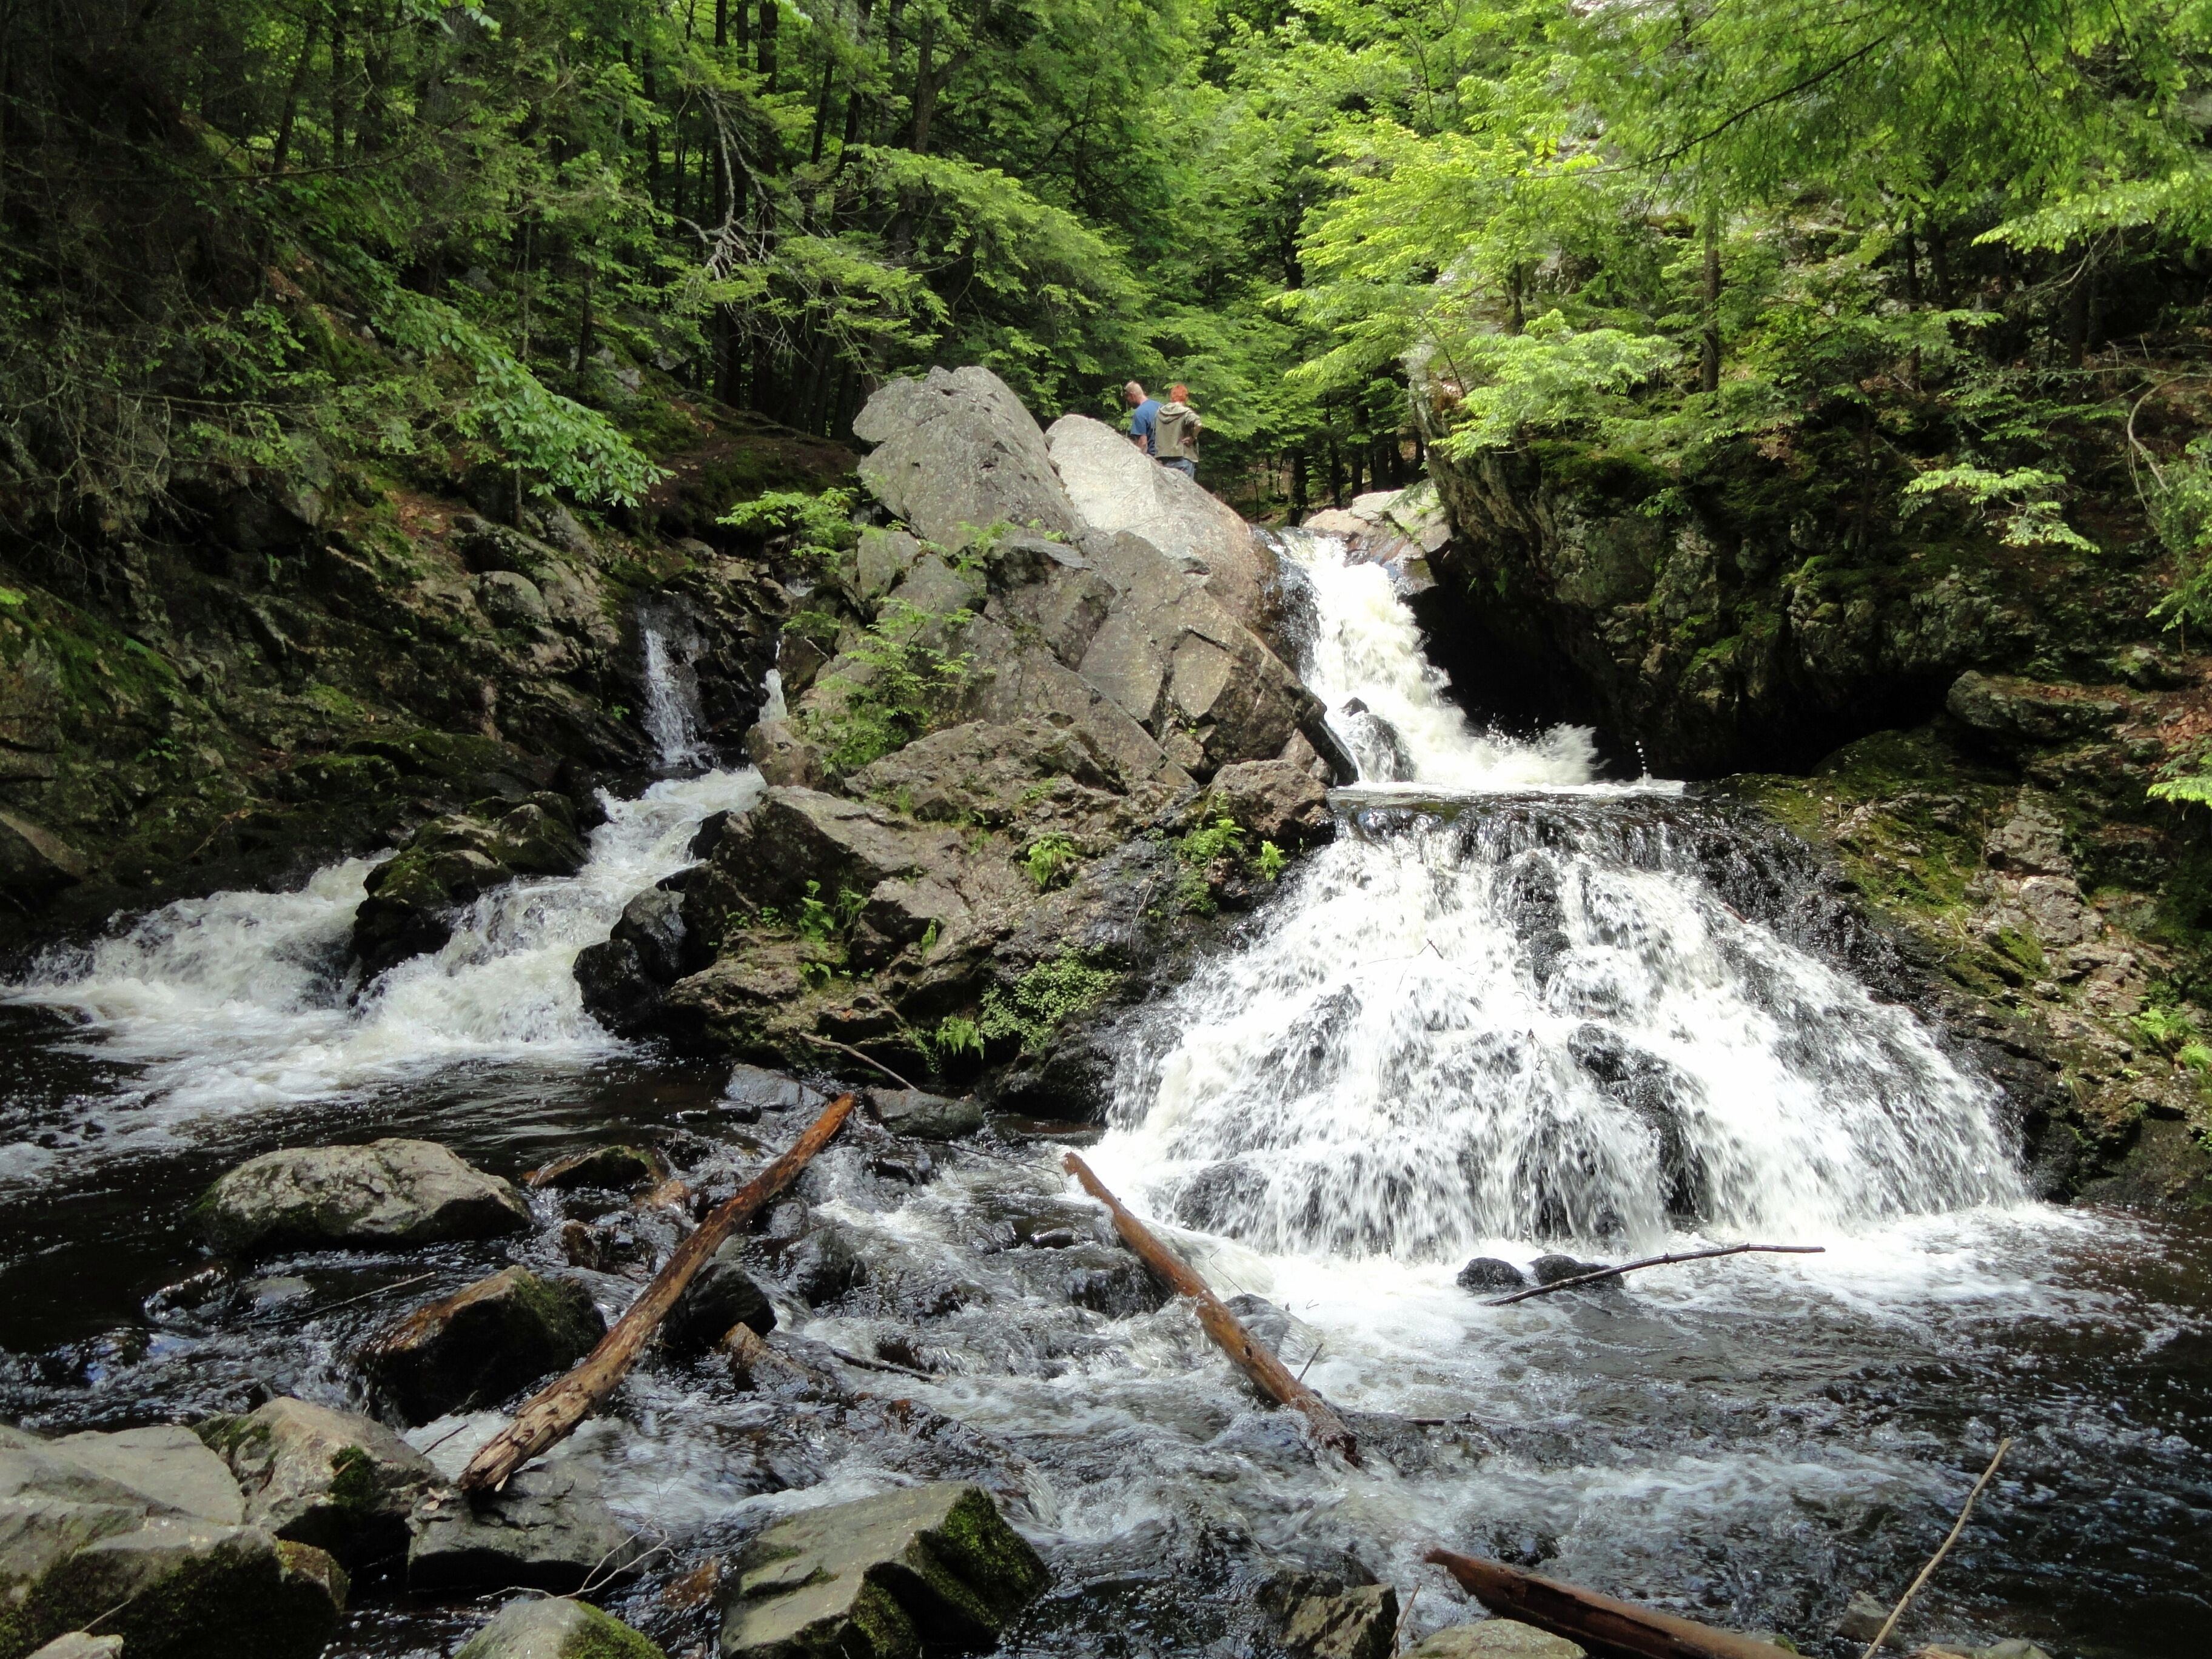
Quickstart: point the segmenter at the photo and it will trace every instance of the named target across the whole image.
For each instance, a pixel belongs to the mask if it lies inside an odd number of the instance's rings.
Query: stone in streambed
[[[565,1190],[584,1188],[627,1189],[665,1178],[665,1163],[652,1149],[617,1144],[568,1156],[530,1173],[526,1180],[531,1188]]]
[[[1587,1274],[1601,1271],[1609,1264],[1600,1262],[1586,1261],[1562,1254],[1548,1254],[1535,1259],[1528,1271],[1537,1285],[1547,1286]]]
[[[1494,1618],[1474,1623],[1452,1626],[1433,1632],[1408,1651],[1407,1659],[1586,1659],[1586,1649],[1571,1640],[1514,1620]]]
[[[1400,1613],[1395,1589],[1387,1584],[1355,1586],[1338,1595],[1309,1596],[1291,1606],[1283,1624],[1281,1641],[1285,1650],[1302,1659],[1387,1659],[1393,1651]]]
[[[583,1286],[566,1279],[545,1279],[518,1267],[506,1269],[450,1296],[424,1305],[372,1340],[361,1355],[362,1366],[377,1395],[411,1425],[497,1402],[584,1357],[605,1333],[605,1322]]]
[[[743,1324],[762,1336],[775,1328],[775,1316],[764,1295],[746,1272],[744,1264],[744,1239],[735,1237],[726,1239],[699,1271],[663,1321],[659,1338],[665,1350],[681,1358],[704,1353],[735,1327]]]
[[[96,1622],[104,1634],[123,1637],[131,1654],[161,1659],[312,1659],[334,1631],[346,1590],[345,1574],[327,1554],[241,1523],[245,1502],[223,1462],[185,1428],[167,1426],[106,1434],[83,1433],[52,1440],[0,1427],[0,1659],[15,1659]]]
[[[1502,1259],[1481,1257],[1470,1260],[1458,1273],[1455,1281],[1461,1288],[1478,1293],[1512,1291],[1528,1288],[1529,1281],[1518,1267]]]
[[[558,794],[536,793],[519,802],[494,801],[422,824],[394,857],[371,871],[363,884],[367,896],[356,911],[351,945],[367,979],[372,979],[404,960],[441,948],[451,937],[453,912],[490,889],[520,876],[568,876],[581,867],[587,856],[571,804]]]
[[[735,1562],[735,1589],[725,1604],[720,1647],[723,1659],[799,1659],[833,1653],[845,1659],[903,1659],[919,1650],[981,1652],[992,1649],[1011,1620],[1044,1589],[1049,1575],[1032,1548],[1006,1524],[989,1495],[976,1486],[939,1482],[804,1512],[767,1529]]]
[[[441,1146],[428,1141],[390,1138],[364,1145],[283,1150],[256,1158],[221,1176],[193,1206],[192,1217],[216,1249],[237,1255],[277,1249],[342,1246],[388,1248],[492,1237],[520,1230],[528,1224],[528,1211],[510,1184],[473,1168]]]
[[[646,1553],[646,1545],[616,1519],[600,1497],[598,1474],[587,1462],[557,1455],[518,1471],[498,1493],[473,1497],[441,1488],[420,1501],[411,1516],[408,1575],[410,1589],[433,1590],[517,1585],[565,1594],[623,1573]]]
[[[514,1600],[459,1650],[454,1659],[666,1659],[662,1649],[638,1632],[590,1604],[567,1598],[535,1597]]]
[[[383,1425],[365,1417],[290,1398],[277,1398],[245,1416],[214,1418],[198,1425],[199,1439],[224,1456],[245,1499],[245,1520],[288,1540],[313,1546],[354,1566],[403,1554],[408,1544],[407,1519],[415,1504],[440,1477],[429,1462]]]
[[[894,1133],[918,1139],[948,1141],[977,1132],[984,1126],[985,1112],[981,1103],[970,1098],[952,1098],[918,1090],[872,1088],[866,1094],[872,1115]]]

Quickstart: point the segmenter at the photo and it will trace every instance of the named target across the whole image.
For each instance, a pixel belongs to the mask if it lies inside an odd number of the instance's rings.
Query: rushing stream
[[[1095,1167],[1228,1290],[1274,1303],[1261,1327],[1353,1421],[1367,1466],[1318,1468],[1284,1417],[1256,1409],[1181,1309],[1151,1309],[1097,1245],[1030,1242],[1092,1224],[1046,1145],[1011,1133],[944,1152],[927,1182],[895,1179],[849,1145],[819,1159],[802,1190],[856,1243],[866,1279],[825,1314],[782,1304],[787,1326],[937,1373],[896,1389],[957,1423],[897,1433],[853,1413],[793,1423],[697,1367],[650,1366],[579,1440],[621,1515],[672,1552],[623,1607],[679,1652],[707,1627],[660,1586],[778,1511],[915,1477],[975,1476],[1009,1493],[1059,1578],[1010,1651],[1171,1657],[1248,1652],[1254,1580],[1290,1561],[1394,1582],[1412,1635],[1470,1614],[1419,1554],[1443,1541],[1840,1656],[1831,1626],[1853,1589],[1893,1597],[1933,1547],[1998,1437],[2019,1437],[2002,1479],[1907,1629],[1916,1639],[2031,1637],[2057,1655],[2136,1659],[2196,1651],[2212,1583],[2212,1227],[2037,1206],[2024,1196],[1996,1091],[1790,929],[1746,914],[1712,873],[1728,826],[1667,784],[1601,782],[1584,732],[1518,742],[1477,730],[1451,702],[1386,571],[1297,535],[1287,546],[1310,592],[1307,674],[1366,775],[1339,800],[1344,833],[1296,869],[1237,943],[1133,1023]],[[72,1428],[191,1417],[272,1390],[348,1401],[352,1349],[396,1312],[487,1272],[508,1246],[286,1258],[218,1291],[164,1291],[205,1265],[183,1229],[184,1206],[220,1168],[276,1145],[422,1133],[507,1175],[592,1140],[649,1132],[696,1178],[789,1139],[795,1120],[738,1109],[718,1071],[612,1041],[583,1012],[568,969],[635,893],[684,865],[698,821],[757,798],[750,769],[670,779],[610,810],[576,878],[520,883],[479,900],[447,947],[362,988],[346,979],[345,941],[367,864],[335,864],[292,894],[228,894],[173,905],[89,947],[50,957],[0,1015],[0,1419]],[[1741,1257],[1640,1274],[1623,1287],[1494,1309],[1454,1281],[1468,1257],[1641,1252],[1747,1239],[1825,1245],[1821,1256]],[[441,1652],[484,1613],[369,1584],[335,1652]],[[662,652],[653,728],[674,763],[700,740]],[[561,1271],[556,1201],[541,1194],[522,1259]],[[635,1281],[584,1274],[610,1310]]]

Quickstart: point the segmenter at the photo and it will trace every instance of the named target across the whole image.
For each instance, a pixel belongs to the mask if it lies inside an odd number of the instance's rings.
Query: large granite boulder
[[[520,1230],[528,1224],[528,1211],[510,1183],[477,1170],[439,1144],[416,1139],[387,1139],[363,1145],[283,1150],[255,1158],[220,1176],[192,1206],[192,1217],[217,1250],[240,1254],[285,1248],[403,1247],[455,1239],[489,1237]]]
[[[720,1650],[726,1659],[805,1659],[831,1652],[845,1659],[902,1659],[916,1652],[981,1652],[993,1649],[1011,1619],[1046,1587],[1048,1572],[1032,1548],[1005,1522],[991,1497],[979,1486],[939,1482],[804,1512],[769,1528],[748,1546],[725,1581],[734,1584],[724,1611]]]
[[[199,1439],[223,1455],[244,1498],[246,1521],[282,1538],[319,1547],[351,1568],[400,1555],[408,1546],[408,1515],[439,1476],[429,1462],[383,1425],[366,1417],[282,1396],[241,1417],[217,1417],[198,1425]]]
[[[633,1628],[590,1604],[562,1597],[522,1597],[510,1602],[459,1650],[454,1659],[666,1659],[662,1649]]]
[[[635,1565],[647,1547],[605,1506],[596,1470],[586,1461],[557,1453],[517,1472],[498,1493],[471,1497],[444,1487],[433,1491],[418,1504],[410,1519],[408,1580],[417,1591],[518,1586],[567,1595],[591,1582],[603,1583]]]
[[[123,1639],[130,1653],[162,1659],[313,1659],[334,1632],[347,1590],[345,1574],[326,1553],[243,1523],[245,1502],[222,1461],[185,1428],[159,1427],[105,1434],[77,1434],[51,1440],[0,1427],[0,1659],[17,1659],[88,1625]]]
[[[933,368],[924,379],[893,380],[877,392],[853,422],[855,436],[877,447],[860,465],[860,476],[879,498],[925,538],[950,549],[963,546],[980,531],[1001,523],[1036,530],[1070,533],[1078,525],[1037,424],[1005,383],[984,368],[971,367],[951,371]]]
[[[1265,633],[1268,629],[1275,577],[1275,556],[1248,522],[1194,480],[1143,455],[1123,434],[1089,416],[1068,414],[1053,423],[1045,434],[1051,459],[1070,500],[1086,528],[1108,537],[1127,531],[1142,537],[1177,565],[1201,577],[1213,599],[1246,627]]]
[[[352,947],[367,978],[373,978],[404,959],[441,949],[452,936],[453,911],[490,889],[520,876],[568,876],[580,869],[587,855],[569,801],[556,794],[540,793],[516,803],[494,802],[423,823],[395,856],[370,872],[363,884],[368,896],[356,911]]]
[[[411,1425],[499,1402],[551,1373],[565,1370],[592,1350],[605,1330],[605,1322],[584,1287],[570,1279],[545,1279],[520,1267],[512,1267],[423,1306],[370,1340],[360,1358],[376,1396]]]

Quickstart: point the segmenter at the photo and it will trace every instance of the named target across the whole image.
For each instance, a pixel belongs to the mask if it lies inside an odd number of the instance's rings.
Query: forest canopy
[[[1909,501],[1942,495],[2031,544],[2081,539],[2066,516],[2065,434],[2127,413],[2127,388],[2096,376],[2155,338],[2161,374],[2188,374],[2203,335],[2212,6],[2199,0],[1871,0],[1570,3],[1568,0],[15,0],[0,16],[1,518],[15,535],[95,536],[145,510],[181,469],[281,469],[346,454],[397,466],[507,468],[523,489],[613,506],[635,500],[656,477],[641,377],[837,437],[874,384],[932,362],[988,364],[1041,412],[1109,411],[1125,378],[1188,380],[1244,495],[1306,503],[1407,476],[1428,441],[1462,456],[1571,430],[1678,477],[1725,447],[1825,444]],[[2207,538],[2201,455],[2147,457],[2165,533],[2194,556]]]

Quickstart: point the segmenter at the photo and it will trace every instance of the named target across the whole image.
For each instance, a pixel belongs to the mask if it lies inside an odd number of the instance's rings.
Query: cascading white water
[[[1679,832],[1683,808],[1656,790],[1591,798],[1587,733],[1523,744],[1479,733],[1449,706],[1387,571],[1348,562],[1334,538],[1294,540],[1316,597],[1309,681],[1337,708],[1355,696],[1389,720],[1411,776],[1472,797],[1455,821],[1370,813],[1307,862],[1249,948],[1203,967],[1121,1063],[1113,1133],[1096,1160],[1162,1214],[1266,1250],[1438,1259],[1498,1238],[1656,1239],[1673,1227],[1828,1227],[2019,1197],[2021,1189],[1995,1123],[1993,1090],[1954,1067],[1908,1012],[1876,1004],[1860,985],[1726,904],[1705,882]]]
[[[645,702],[641,719],[653,743],[659,764],[664,771],[676,771],[710,764],[714,756],[704,737],[696,689],[688,667],[678,663],[666,626],[661,620],[648,617],[641,620]]]
[[[6,997],[73,1011],[103,1056],[142,1067],[136,1084],[84,1124],[39,1145],[0,1146],[0,1182],[31,1177],[58,1154],[109,1158],[147,1149],[229,1120],[482,1059],[580,1061],[611,1051],[615,1042],[583,1009],[571,968],[579,950],[604,938],[630,897],[690,861],[688,844],[705,816],[751,805],[763,788],[758,773],[749,768],[656,783],[637,799],[607,802],[608,821],[591,834],[587,864],[574,877],[523,879],[487,892],[456,920],[453,938],[440,951],[399,963],[352,1000],[344,978],[349,938],[371,861],[354,859],[327,866],[292,893],[227,892],[170,904],[94,945],[52,952]]]

